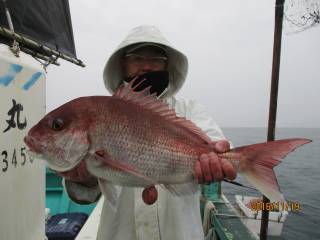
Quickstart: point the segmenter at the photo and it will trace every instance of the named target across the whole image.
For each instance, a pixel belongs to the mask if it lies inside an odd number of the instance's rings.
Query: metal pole
[[[16,33],[10,30],[0,26],[0,35],[2,35],[11,39],[15,40],[20,43],[24,45],[29,47],[35,51],[39,50],[39,51],[44,53],[48,55],[49,56],[53,56],[64,59],[65,60],[82,67],[85,67],[84,63],[79,59],[74,58],[66,55],[56,50],[50,48],[46,46],[40,44],[33,40]]]
[[[270,101],[269,110],[268,133],[267,140],[272,142],[275,138],[276,118],[277,106],[278,88],[280,67],[281,45],[283,15],[284,4],[285,0],[276,0],[275,13],[275,22],[274,35],[273,58],[272,69],[271,86]],[[269,217],[269,211],[262,211],[262,215],[260,233],[260,240],[266,240],[267,238],[268,223]],[[263,200],[264,204],[265,204],[271,201],[263,195]]]

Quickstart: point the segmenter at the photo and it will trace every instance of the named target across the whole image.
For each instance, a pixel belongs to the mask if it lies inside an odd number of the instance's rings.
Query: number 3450
[[[11,155],[8,151],[4,150],[1,153],[2,172],[6,172],[9,169],[10,165],[14,167],[23,166],[26,164],[27,160],[26,149],[25,147],[21,147],[21,148],[17,150],[15,147]],[[29,158],[30,163],[33,163],[33,159],[31,158]]]

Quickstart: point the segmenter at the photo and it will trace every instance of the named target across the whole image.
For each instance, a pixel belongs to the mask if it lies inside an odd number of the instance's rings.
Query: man
[[[106,87],[112,93],[116,91],[118,87],[136,77],[155,72],[164,74],[160,77],[147,79],[157,96],[167,102],[180,115],[192,121],[205,132],[214,141],[213,145],[216,152],[224,152],[229,150],[229,143],[225,140],[221,130],[201,106],[197,105],[194,101],[178,100],[174,96],[182,86],[187,75],[188,63],[186,56],[172,46],[162,35],[158,29],[152,26],[141,26],[133,29],[112,55],[106,63],[103,75]],[[153,239],[157,240],[164,239],[171,240],[188,239],[192,240],[203,239],[200,212],[199,193],[192,195],[178,197],[174,196],[167,191],[157,187],[158,195],[157,201],[151,205],[146,205],[142,199],[142,188],[118,187],[117,209],[114,209],[108,201],[108,196],[105,196],[97,239],[102,240],[120,240],[129,239],[136,240]],[[83,164],[78,167],[77,176],[65,174],[65,186],[70,197],[76,202],[85,203],[95,202],[99,197],[100,191],[96,179],[87,172]],[[225,177],[232,180],[237,176],[232,166],[227,160],[218,158],[215,152],[208,154],[202,154],[194,167],[196,181],[200,183],[216,181],[220,181]]]

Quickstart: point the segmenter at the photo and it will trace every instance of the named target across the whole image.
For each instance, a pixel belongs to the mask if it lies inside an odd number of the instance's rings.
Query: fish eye
[[[63,119],[59,118],[57,118],[53,120],[52,123],[52,129],[55,131],[59,131],[63,129],[63,125],[64,125]]]

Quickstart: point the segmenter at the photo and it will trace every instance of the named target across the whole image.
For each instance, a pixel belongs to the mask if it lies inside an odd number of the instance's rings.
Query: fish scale
[[[147,176],[153,176],[157,181],[162,181],[166,179],[170,173],[174,174],[180,179],[182,174],[184,178],[189,178],[192,180],[193,173],[192,169],[195,159],[197,158],[196,151],[194,151],[194,156],[190,158],[190,146],[186,144],[181,143],[179,149],[177,148],[176,139],[168,137],[172,132],[165,130],[173,127],[166,128],[166,124],[165,119],[160,119],[158,118],[153,121],[137,121],[134,128],[129,128],[127,124],[131,124],[126,121],[122,121],[122,123],[115,125],[113,129],[109,127],[108,132],[109,139],[108,137],[106,142],[104,148],[109,149],[108,154],[109,157],[121,162],[126,162],[134,165],[143,174]],[[132,106],[131,112],[134,112],[133,116],[138,116],[143,119],[151,119],[147,116],[143,117],[140,108],[133,108],[136,106]],[[145,125],[153,126],[151,140],[146,137],[145,130]],[[124,178],[118,171],[113,177],[110,173],[109,176],[113,182],[117,183],[117,177],[122,182]],[[118,119],[122,119],[116,115],[118,114],[126,114],[126,112],[118,109],[117,112],[113,113],[113,118]],[[184,139],[187,138],[176,131],[172,134],[180,134],[180,139]],[[119,100],[112,100],[115,101],[120,101],[119,105],[124,103]],[[101,132],[97,132],[96,135],[101,135]],[[138,120],[136,117],[132,121]],[[128,178],[128,173],[124,175]],[[155,134],[159,137],[154,137]]]

